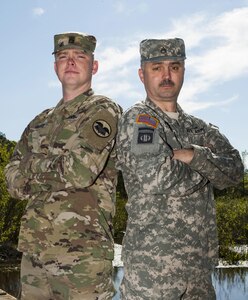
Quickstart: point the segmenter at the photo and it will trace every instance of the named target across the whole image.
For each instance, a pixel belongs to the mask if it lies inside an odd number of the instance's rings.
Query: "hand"
[[[173,154],[174,154],[172,159],[175,159],[185,163],[188,164],[192,161],[194,154],[194,149],[180,149],[178,150],[173,150]]]

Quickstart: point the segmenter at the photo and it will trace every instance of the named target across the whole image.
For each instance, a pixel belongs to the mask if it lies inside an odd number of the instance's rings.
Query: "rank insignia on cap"
[[[69,42],[70,44],[74,44],[75,42],[75,36],[69,36]]]
[[[174,38],[170,39],[146,39],[142,41],[141,40],[140,46],[141,62],[158,61],[171,60],[182,61],[186,59],[185,49],[185,45],[183,39],[179,38]]]
[[[63,33],[54,35],[54,50],[52,54],[55,54],[60,51],[67,49],[79,49],[83,51],[88,54],[90,54],[94,52],[96,45],[96,39],[94,36],[86,34],[87,33],[73,32],[67,32]]]
[[[156,117],[151,116],[148,114],[139,114],[136,119],[136,123],[139,124],[144,124],[153,128],[157,128],[157,127],[159,123],[158,119],[154,118]]]
[[[160,51],[162,54],[166,54],[166,52],[167,52],[165,47],[162,47]]]
[[[111,127],[106,121],[102,120],[98,120],[93,123],[93,129],[96,134],[100,137],[105,138],[109,137],[111,133]]]

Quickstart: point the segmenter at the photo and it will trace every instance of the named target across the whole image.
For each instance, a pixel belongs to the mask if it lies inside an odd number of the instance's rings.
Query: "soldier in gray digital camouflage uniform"
[[[183,299],[191,300],[196,299],[200,300],[215,299],[215,293],[211,280],[211,272],[216,264],[218,244],[216,231],[215,208],[213,188],[222,189],[240,182],[243,175],[243,165],[238,151],[231,146],[227,138],[219,132],[218,128],[190,115],[186,114],[177,103],[177,98],[183,83],[185,62],[185,48],[183,39],[177,39],[145,40],[140,43],[141,65],[139,75],[147,94],[146,100],[136,104],[124,113],[120,121],[117,139],[117,167],[122,171],[125,185],[128,195],[128,202],[126,207],[128,214],[128,221],[123,243],[124,278],[121,286],[122,300],[172,300]]]
[[[107,97],[99,95],[95,95],[91,87],[92,76],[97,72],[98,63],[94,58],[96,40],[94,36],[81,33],[72,32],[59,34],[54,36],[55,71],[62,85],[63,97],[56,107],[44,111],[32,120],[25,130],[15,149],[14,154],[5,171],[9,191],[12,197],[29,200],[21,224],[18,248],[23,254],[21,269],[22,292],[21,299],[30,300],[66,299],[81,300],[101,300],[112,299],[114,292],[112,281],[112,262],[114,255],[113,229],[112,222],[115,210],[115,199],[116,177],[115,161],[116,153],[114,148],[117,124],[121,111],[120,107]]]

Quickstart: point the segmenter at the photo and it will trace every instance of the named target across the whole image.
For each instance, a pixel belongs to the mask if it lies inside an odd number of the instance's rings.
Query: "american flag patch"
[[[155,119],[157,118],[151,116],[148,114],[139,114],[136,119],[136,123],[140,124],[144,124],[154,128],[158,128],[157,127],[159,123],[158,119]]]

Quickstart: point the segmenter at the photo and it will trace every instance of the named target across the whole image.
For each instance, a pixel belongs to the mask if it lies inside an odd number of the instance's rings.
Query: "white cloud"
[[[238,99],[238,96],[236,95],[233,96],[228,99],[215,101],[206,101],[202,102],[196,101],[192,101],[190,97],[187,94],[187,90],[184,92],[183,90],[180,96],[182,99],[180,102],[181,105],[183,105],[183,107],[188,113],[192,113],[196,111],[203,110],[212,107],[217,107],[223,109],[221,110],[226,110],[229,106],[232,103]]]
[[[154,38],[169,37],[183,37],[186,43],[186,50],[187,54],[185,82],[179,98],[181,104],[187,112],[193,112],[199,110],[203,110],[212,107],[217,107],[220,109],[228,109],[232,103],[239,101],[239,96],[236,90],[227,99],[213,91],[219,86],[248,74],[248,7],[233,10],[213,17],[203,13],[194,14],[189,16],[172,21],[170,29],[166,32],[149,33],[149,36]],[[124,108],[131,105],[138,100],[144,99],[145,95],[144,88],[138,77],[137,71],[139,67],[139,42],[145,37],[129,36],[127,41],[111,41],[111,47],[104,47],[101,43],[101,50],[95,59],[99,59],[99,70],[96,76],[93,77],[93,86],[96,92],[99,91],[118,101]],[[115,4],[120,12],[124,12],[125,8],[124,2],[120,1]],[[50,81],[49,88],[60,87],[60,82]],[[211,95],[211,101],[201,96],[207,92]],[[144,32],[144,36],[147,37],[147,32]]]
[[[127,48],[123,50],[118,48],[110,47],[106,48],[99,56],[100,66],[102,72],[110,72],[110,71],[122,68],[123,66],[127,67],[130,63],[132,61],[135,59],[139,60],[138,59],[138,49],[137,51],[138,44],[134,46],[132,45],[127,45]]]
[[[202,51],[198,57],[192,58],[194,62],[192,66],[198,75],[202,76],[206,80],[210,81],[211,83],[219,79],[223,81],[230,80],[241,75],[242,75],[248,71],[248,58],[247,54],[248,46],[248,8],[236,9],[230,12],[222,14],[209,25],[205,36],[202,41],[207,47]],[[208,47],[208,42],[209,40],[210,46]]]
[[[213,106],[225,107],[234,101],[238,101],[239,97],[236,95],[225,101],[217,99],[212,102],[205,101],[204,103],[199,103],[198,97],[203,93],[225,83],[244,76],[248,73],[248,59],[247,55],[248,47],[248,8],[241,8],[219,15],[214,19],[210,19],[203,15],[196,15],[194,20],[191,16],[189,19],[183,20],[181,24],[176,23],[176,29],[185,31],[186,41],[190,40],[188,49],[186,49],[189,54],[189,59],[186,63],[186,73],[189,68],[189,78],[185,85],[181,94],[184,95],[183,100],[184,107],[187,107],[188,111],[201,110]],[[193,98],[196,102],[191,102]]]
[[[230,96],[230,99],[224,100],[217,96],[212,101],[202,100],[201,103],[198,99],[204,91],[212,91],[220,85],[244,76],[248,73],[248,8],[244,7],[223,13],[214,17],[203,13],[196,14],[192,15],[172,21],[172,26],[170,31],[161,33],[157,32],[151,37],[158,38],[165,37],[183,37],[186,43],[186,50],[188,59],[186,61],[186,78],[184,86],[180,96],[182,99],[184,107],[189,111],[202,110],[212,106],[226,107],[239,99],[238,95]],[[115,47],[109,47],[101,52],[100,59],[100,67],[101,73],[99,82],[97,81],[99,87],[111,91],[114,95],[131,99],[136,100],[133,97],[142,95],[143,86],[137,85],[137,81],[132,78],[138,77],[137,72],[139,65],[139,42],[142,38],[138,42],[136,37],[128,43],[124,43],[125,48]],[[148,33],[144,33],[146,37]]]
[[[33,9],[33,14],[36,16],[40,16],[44,14],[45,12],[45,10],[44,9],[40,7],[37,7]]]

